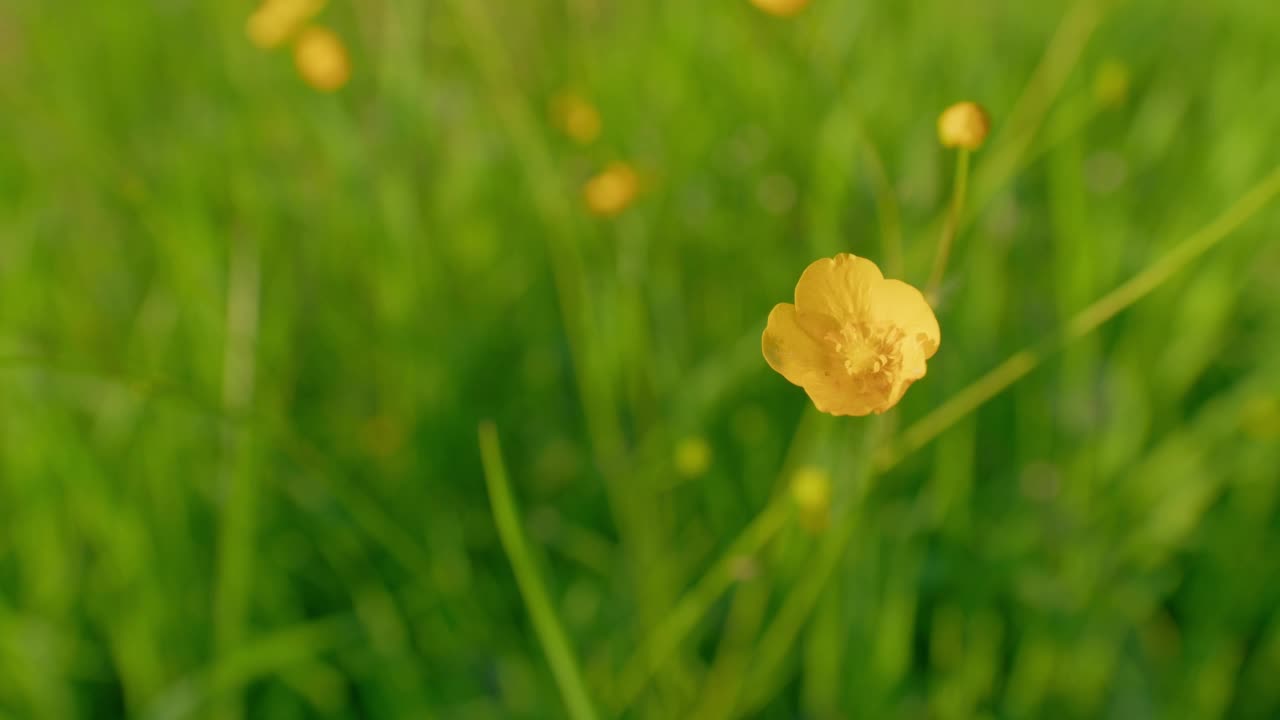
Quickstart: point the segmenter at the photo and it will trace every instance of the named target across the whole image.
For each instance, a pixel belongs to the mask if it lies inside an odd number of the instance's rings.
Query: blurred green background
[[[261,51],[245,38],[249,1],[0,2],[0,718],[550,718],[570,716],[657,718],[1277,718],[1280,698],[1280,210],[1269,205],[1204,257],[883,472],[871,471],[877,449],[1015,352],[1058,333],[1072,316],[1222,212],[1271,171],[1280,157],[1280,6],[1256,0],[1063,3],[817,0],[793,19],[772,17],[745,1],[332,0],[316,20],[338,32],[351,51],[352,81],[336,94],[317,93],[298,77],[287,49]],[[761,359],[763,320],[812,260],[848,250],[889,266],[883,243],[902,236],[907,281],[925,282],[955,161],[935,141],[936,114],[961,98],[986,105],[994,134],[975,156],[968,214],[937,307],[944,341],[928,372],[894,412],[878,418],[826,418]],[[496,428],[536,582],[525,589],[568,640],[550,663],[495,525],[476,433],[486,419]],[[615,160],[633,164],[643,185],[633,205],[613,218],[587,212],[581,183]],[[584,146],[565,136],[547,109],[567,89],[599,108],[602,135]],[[831,482],[830,508],[794,509],[787,487],[797,472]]]

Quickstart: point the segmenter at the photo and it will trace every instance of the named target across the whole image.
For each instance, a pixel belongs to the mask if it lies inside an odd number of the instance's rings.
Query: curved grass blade
[[[490,421],[479,425],[479,446],[494,519],[502,545],[511,563],[518,587],[569,714],[573,720],[594,720],[597,715],[588,693],[576,658],[550,600],[545,585],[537,569],[521,526],[502,457],[496,428]]]

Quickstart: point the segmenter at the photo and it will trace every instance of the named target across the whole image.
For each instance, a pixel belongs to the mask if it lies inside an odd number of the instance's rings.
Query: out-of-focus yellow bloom
[[[583,196],[588,209],[595,214],[608,217],[617,215],[631,205],[639,191],[639,175],[631,165],[621,162],[616,162],[609,165],[605,170],[588,180],[583,188]]]
[[[565,92],[556,96],[552,102],[551,109],[553,120],[556,126],[574,141],[584,145],[589,144],[598,138],[602,125],[600,113],[590,101],[574,93]]]
[[[350,64],[346,48],[337,34],[326,28],[314,26],[303,30],[297,39],[294,49],[295,62],[298,70],[303,79],[314,88],[327,92],[334,91],[344,86],[350,78]]]
[[[975,150],[981,147],[989,131],[990,122],[986,111],[977,103],[967,101],[954,104],[943,111],[937,122],[938,137],[942,145],[949,148],[961,148],[969,150]]]
[[[1094,79],[1093,91],[1095,99],[1100,106],[1109,108],[1119,106],[1125,103],[1128,97],[1131,81],[1131,74],[1128,66],[1117,60],[1112,59],[1106,61],[1100,66]]]
[[[674,459],[676,469],[679,474],[687,478],[695,478],[704,474],[710,466],[712,458],[712,448],[702,436],[692,436],[681,441],[676,447]]]
[[[251,41],[260,48],[274,48],[283,44],[308,21],[320,12],[325,4],[325,0],[267,0],[248,18],[246,30]]]
[[[790,487],[792,497],[800,512],[800,521],[805,528],[812,532],[819,532],[827,526],[831,501],[831,481],[829,473],[823,468],[815,466],[803,466],[795,471],[791,478]]]
[[[809,0],[750,0],[752,4],[761,10],[770,14],[781,17],[789,17],[797,14],[809,4]]]
[[[885,279],[877,266],[869,260],[845,253],[812,262],[802,274],[795,289],[795,304],[784,303],[774,306],[762,337],[762,352],[769,365],[792,383],[803,387],[818,409],[829,414],[859,416],[884,412],[897,404],[911,383],[926,375],[926,360],[934,355],[940,343],[940,331],[934,313],[919,290],[899,280]]]

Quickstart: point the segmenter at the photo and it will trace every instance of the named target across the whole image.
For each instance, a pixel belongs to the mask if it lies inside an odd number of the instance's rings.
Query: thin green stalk
[[[1014,354],[988,373],[972,383],[904,430],[899,441],[895,446],[884,449],[876,455],[876,468],[882,472],[889,470],[909,454],[921,448],[948,428],[1034,369],[1043,358],[1038,350],[1024,350]]]
[[[940,238],[929,280],[926,286],[926,297],[934,297],[944,276],[952,245],[960,223],[968,181],[970,161],[970,150],[961,147],[957,152],[953,192],[947,216]]]
[[[1063,118],[1046,132],[1041,141],[1027,151],[1016,165],[1016,170],[1020,171],[1030,166],[1069,139],[1084,131],[1090,124],[1102,114],[1103,108],[1095,103],[1084,105],[1082,109],[1075,109],[1081,107],[1078,103],[1061,112]]]
[[[779,670],[830,580],[852,537],[857,513],[860,509],[875,473],[872,463],[864,459],[858,462],[856,472],[859,481],[845,511],[836,515],[832,526],[826,531],[816,552],[801,574],[801,579],[787,595],[780,610],[763,632],[759,643],[752,653],[753,659],[744,688],[748,694],[742,699],[746,712],[755,711],[780,683]],[[894,433],[893,413],[868,426],[860,457],[870,459],[872,449],[886,444]]]
[[[637,601],[640,627],[655,623],[665,614],[676,587],[660,563],[666,541],[661,517],[649,488],[623,477],[628,468],[635,466],[621,422],[621,402],[617,396],[614,360],[599,344],[588,286],[588,266],[579,246],[581,223],[557,162],[493,20],[482,4],[466,0],[449,0],[463,42],[488,87],[491,100],[526,177],[526,189],[547,228],[541,234],[545,242],[592,453],[604,479],[603,488],[635,586],[640,592]]]
[[[578,662],[551,602],[544,582],[538,571],[518,515],[502,456],[496,427],[490,422],[483,422],[478,429],[480,452],[494,520],[501,542],[511,564],[519,589],[537,636],[545,654],[569,715],[573,720],[593,720],[598,717],[586,688]]]
[[[217,570],[213,613],[214,648],[219,659],[238,651],[243,639],[251,587],[257,491],[253,467],[253,431],[248,425],[234,426],[224,425],[220,478],[224,494],[219,523]],[[260,305],[260,264],[257,244],[251,238],[232,244],[232,254],[229,262],[223,371],[222,406],[228,416],[241,416],[251,408],[254,393]],[[217,717],[233,720],[244,715],[240,693],[229,692],[216,712]]]
[[[787,595],[777,614],[766,628],[758,644],[751,654],[753,659],[744,687],[747,693],[743,700],[744,707],[749,711],[757,709],[781,681],[778,671],[807,620],[844,554],[856,526],[853,516],[847,512],[836,526],[831,528],[825,533],[813,559],[808,563],[799,581]]]
[[[1082,55],[1086,45],[1114,0],[1079,0],[1063,18],[1021,95],[1002,123],[1003,128],[974,179],[974,198],[971,204],[975,214],[986,206],[1001,188],[1025,162],[1025,158],[1050,109]]]
[[[349,615],[337,615],[280,628],[254,638],[231,654],[220,658],[202,670],[187,675],[172,684],[170,688],[148,703],[141,716],[147,720],[174,720],[191,717],[206,705],[230,693],[238,693],[257,680],[282,674],[292,668],[314,661],[325,653],[360,641],[358,626]]]
[[[494,106],[525,172],[529,194],[548,227],[544,235],[562,319],[574,364],[575,374],[594,451],[607,474],[620,463],[626,449],[610,380],[602,375],[604,367],[600,353],[592,352],[590,320],[586,288],[587,267],[577,245],[578,226],[572,204],[565,193],[552,151],[540,132],[536,118],[512,76],[511,64],[498,35],[478,4],[464,0],[452,0],[450,4],[457,18],[463,40],[489,88]]]
[[[768,505],[737,538],[726,553],[678,603],[658,627],[647,635],[647,639],[625,666],[614,697],[614,710],[621,713],[633,702],[659,669],[693,629],[698,621],[734,580],[733,570],[736,559],[756,555],[781,529],[790,515],[792,504],[786,489],[786,479],[797,464],[823,415],[810,406],[804,411],[785,453],[773,497]]]
[[[752,656],[752,649],[758,629],[764,618],[772,592],[771,586],[765,578],[758,578],[736,590],[728,614],[714,661],[707,675],[707,681],[703,687],[700,702],[691,715],[702,720],[724,720],[732,716],[745,683]]]
[[[877,215],[881,233],[881,249],[890,277],[902,278],[904,271],[904,259],[901,221],[899,208],[892,183],[880,152],[863,127],[859,124],[858,129],[870,173],[871,185],[877,209]]]
[[[674,612],[668,614],[624,667],[615,697],[614,710],[620,713],[628,707],[706,613],[708,609],[733,582],[733,570],[736,559],[756,555],[786,523],[792,508],[791,496],[786,490],[786,483],[802,455],[808,451],[808,444],[815,432],[821,432],[822,422],[835,420],[808,406],[803,414],[785,452],[773,497],[766,507],[738,537],[717,563],[703,576],[701,581],[679,601]],[[708,698],[704,706],[723,709],[723,704],[737,701],[735,695],[725,698]],[[713,674],[723,666],[719,664],[711,669]]]
[[[667,616],[664,622],[652,632],[624,669],[620,677],[614,705],[619,708],[625,708],[633,702],[656,671],[666,663],[683,640],[733,582],[736,561],[741,557],[754,555],[784,526],[791,513],[790,496],[780,492],[743,531],[716,564],[704,574],[694,588],[684,595]]]

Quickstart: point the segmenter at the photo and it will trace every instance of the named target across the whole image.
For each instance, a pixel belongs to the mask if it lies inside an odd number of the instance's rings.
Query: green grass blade
[[[520,522],[502,456],[496,426],[486,421],[479,426],[479,446],[495,524],[505,551],[511,563],[518,587],[566,706],[569,716],[575,720],[591,720],[598,717],[586,688],[581,671],[566,634],[553,608],[544,582],[537,569]]]

